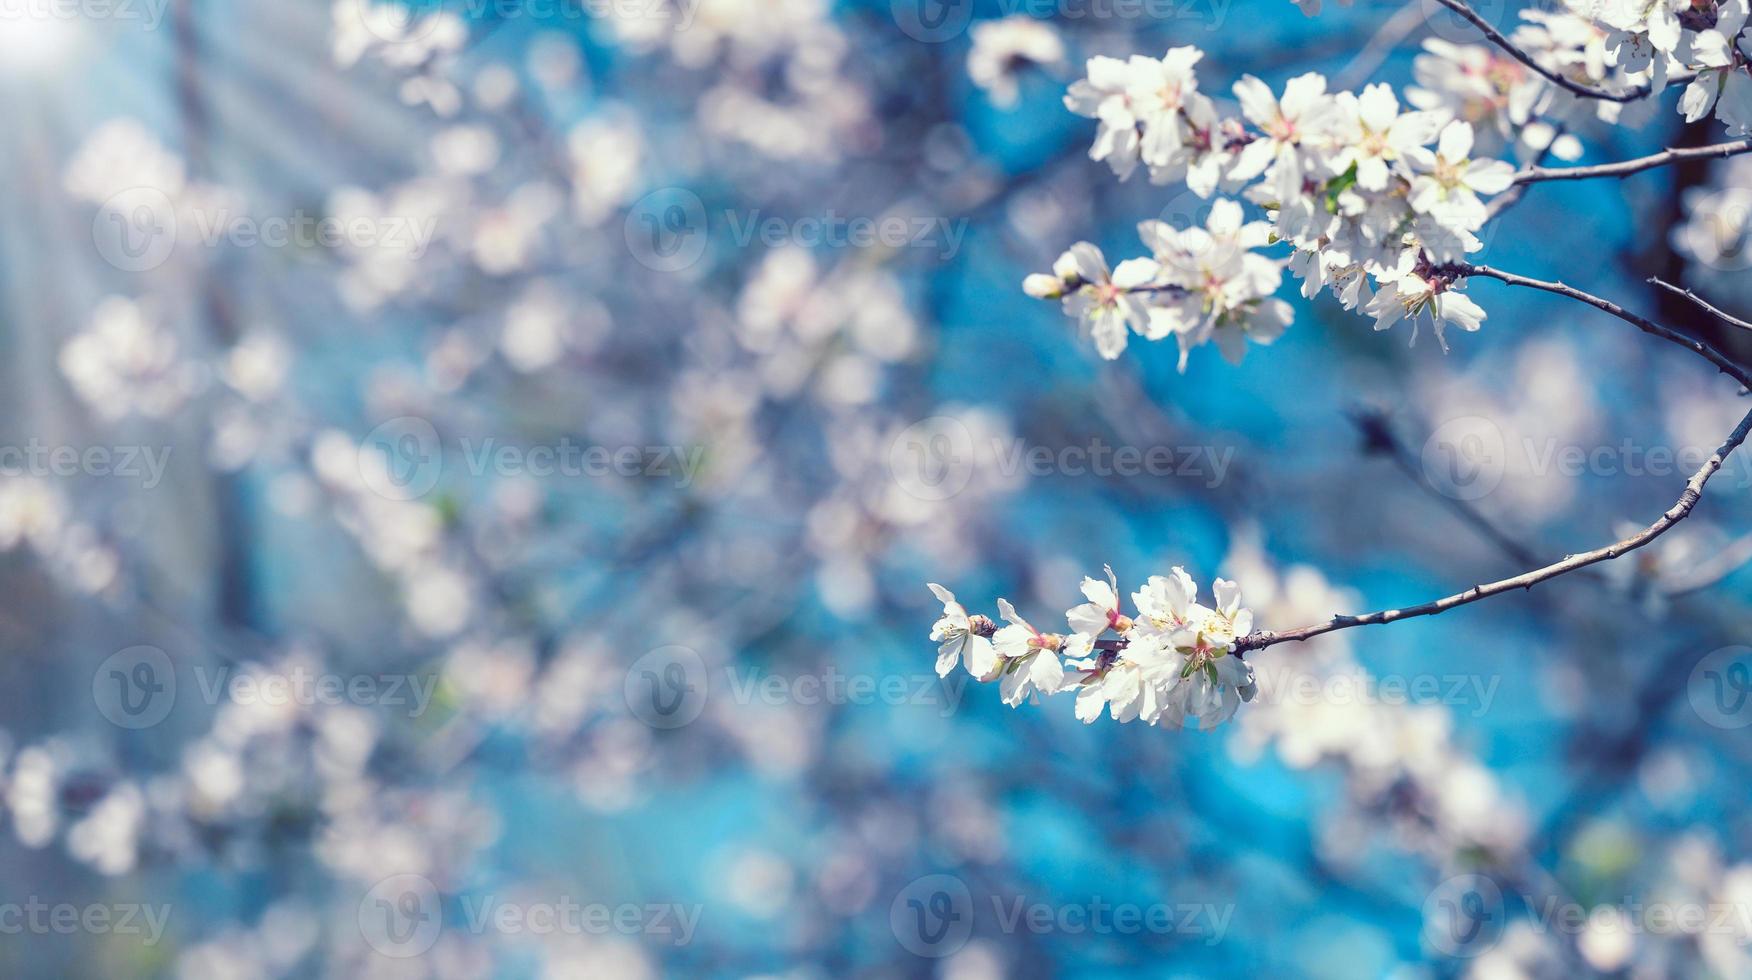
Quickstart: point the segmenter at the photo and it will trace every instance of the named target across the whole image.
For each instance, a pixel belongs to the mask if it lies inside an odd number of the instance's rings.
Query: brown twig
[[[1599,562],[1613,559],[1647,545],[1687,517],[1700,499],[1705,485],[1731,453],[1743,443],[1752,427],[1752,412],[1749,412],[1724,442],[1689,480],[1678,501],[1655,522],[1640,532],[1601,548],[1568,557],[1558,562],[1509,578],[1477,586],[1459,593],[1418,605],[1353,616],[1341,615],[1321,623],[1283,632],[1257,631],[1241,639],[1236,646],[1238,651],[1259,649],[1280,643],[1305,640],[1340,629],[1388,623],[1415,617],[1438,614],[1491,596],[1519,589],[1529,589],[1542,582]]]
[[[1541,76],[1575,95],[1619,103],[1633,102],[1652,94],[1648,85],[1639,86],[1622,93],[1616,93],[1577,82],[1540,64],[1528,53],[1517,46],[1462,0],[1436,0],[1480,30],[1486,38]]]
[[[1613,163],[1589,166],[1554,168],[1532,166],[1519,171],[1513,179],[1516,184],[1556,180],[1577,180],[1601,177],[1621,177],[1687,160],[1725,158],[1752,151],[1752,138],[1694,147],[1671,148],[1646,156]]]
[[[1494,279],[1512,285],[1538,289],[1577,300],[1609,313],[1652,335],[1682,346],[1707,359],[1721,371],[1737,380],[1743,387],[1752,388],[1752,372],[1706,343],[1632,313],[1612,302],[1559,282],[1537,280],[1485,266],[1457,263],[1451,269],[1459,276],[1480,276]]]
[[[1673,285],[1658,277],[1650,277],[1647,282],[1680,296],[1728,324],[1743,329],[1752,331],[1752,322],[1740,319],[1728,314],[1707,302],[1690,290]]]

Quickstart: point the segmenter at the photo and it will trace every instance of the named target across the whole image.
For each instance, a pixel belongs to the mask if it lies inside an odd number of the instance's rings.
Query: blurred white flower
[[[1049,24],[1024,14],[975,23],[971,31],[972,44],[968,57],[968,75],[975,85],[986,91],[995,105],[1006,108],[1014,105],[1018,95],[1018,74],[1029,66],[1051,67],[1061,64],[1065,57],[1064,46],[1057,33]]]
[[[139,305],[117,296],[103,300],[94,312],[88,330],[74,337],[61,348],[59,366],[80,398],[106,419],[119,419],[134,413],[160,419],[173,413],[195,389],[196,381],[192,366],[181,362],[175,337],[154,322]]]

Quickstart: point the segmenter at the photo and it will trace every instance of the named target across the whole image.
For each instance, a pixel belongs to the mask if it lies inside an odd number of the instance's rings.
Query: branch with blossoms
[[[1137,226],[1149,254],[1111,267],[1096,246],[1080,241],[1022,287],[1030,297],[1060,300],[1106,360],[1120,357],[1134,334],[1151,341],[1176,338],[1183,373],[1193,350],[1213,340],[1226,359],[1239,364],[1249,343],[1269,345],[1292,324],[1290,304],[1276,298],[1285,268],[1301,280],[1305,299],[1329,289],[1343,307],[1373,317],[1377,332],[1404,320],[1429,325],[1446,352],[1445,327],[1478,331],[1488,314],[1463,291],[1472,276],[1552,293],[1583,303],[1693,352],[1751,390],[1752,370],[1703,342],[1574,286],[1539,280],[1467,261],[1485,224],[1537,182],[1623,177],[1689,160],[1723,158],[1752,151],[1752,40],[1746,33],[1749,0],[1667,0],[1606,6],[1570,0],[1564,12],[1529,11],[1513,37],[1503,35],[1461,0],[1440,0],[1510,57],[1430,41],[1417,73],[1431,88],[1408,90],[1409,109],[1386,83],[1334,94],[1317,72],[1290,79],[1280,96],[1251,74],[1232,86],[1240,116],[1225,116],[1199,86],[1197,47],[1174,47],[1161,58],[1093,58],[1064,100],[1068,109],[1098,122],[1090,155],[1125,181],[1142,167],[1154,184],[1181,183],[1212,206],[1203,227],[1177,228],[1156,220]],[[1413,606],[1345,616],[1281,632],[1255,630],[1233,582],[1216,580],[1214,607],[1198,604],[1196,585],[1182,569],[1152,577],[1132,597],[1135,613],[1122,613],[1116,578],[1082,580],[1085,603],[1068,611],[1069,635],[1038,631],[1000,599],[1002,625],[966,610],[946,588],[930,585],[945,610],[932,629],[941,675],[961,664],[978,680],[998,680],[1008,705],[1075,689],[1077,717],[1210,727],[1227,719],[1256,691],[1246,652],[1350,628],[1435,614],[1541,583],[1644,547],[1690,515],[1714,473],[1752,431],[1749,412],[1655,522],[1624,539],[1516,575]],[[1548,168],[1543,158],[1558,149],[1580,99],[1596,100],[1598,118],[1614,122],[1623,104],[1648,100],[1679,80],[1688,84],[1679,109],[1689,122],[1714,112],[1736,139],[1601,165]],[[1520,164],[1476,152],[1488,145],[1531,147]],[[1739,322],[1687,293],[1700,307],[1734,324]],[[1306,13],[1317,13],[1320,0],[1297,0]],[[1249,221],[1243,201],[1264,214]]]
[[[939,647],[936,669],[944,677],[959,665],[980,682],[999,681],[1003,702],[1012,706],[1075,689],[1076,716],[1088,724],[1106,711],[1113,720],[1211,728],[1227,720],[1258,691],[1245,653],[1283,643],[1306,641],[1329,632],[1437,614],[1502,593],[1526,589],[1597,563],[1614,559],[1651,543],[1689,516],[1711,478],[1752,431],[1750,411],[1687,483],[1679,499],[1652,524],[1625,539],[1513,576],[1420,604],[1357,615],[1338,615],[1319,623],[1280,632],[1252,629],[1253,614],[1242,606],[1238,585],[1220,578],[1214,582],[1215,607],[1197,603],[1197,585],[1180,566],[1168,576],[1153,575],[1132,597],[1135,616],[1122,612],[1115,574],[1107,567],[1105,581],[1084,577],[1080,590],[1088,601],[1067,611],[1070,635],[1040,631],[1018,615],[1007,599],[997,599],[1003,628],[985,615],[969,614],[952,592],[933,582],[928,586],[944,607],[929,636]]]
[[[936,672],[945,677],[959,664],[981,682],[999,681],[1003,701],[1012,706],[1075,689],[1075,715],[1087,724],[1106,711],[1116,721],[1142,720],[1152,725],[1213,727],[1230,718],[1241,704],[1257,694],[1252,667],[1239,656],[1238,642],[1251,634],[1253,614],[1241,606],[1239,587],[1219,577],[1214,584],[1215,607],[1196,602],[1197,586],[1183,568],[1175,567],[1169,576],[1151,576],[1142,589],[1132,594],[1136,616],[1122,613],[1117,582],[1111,567],[1106,569],[1106,581],[1085,577],[1080,588],[1087,601],[1065,613],[1071,634],[1043,633],[1021,618],[1005,598],[996,603],[1007,626],[999,627],[987,616],[969,614],[950,591],[934,583],[929,588],[943,604],[943,615],[933,626],[930,638],[940,644]]]

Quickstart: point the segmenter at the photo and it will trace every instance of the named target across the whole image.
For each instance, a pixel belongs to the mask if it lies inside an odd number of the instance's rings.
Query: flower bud
[[[1052,274],[1029,274],[1025,279],[1023,285],[1024,292],[1031,297],[1038,299],[1053,299],[1061,297],[1065,290],[1064,284],[1060,279]]]
[[[1077,260],[1072,252],[1066,251],[1055,261],[1052,270],[1053,274],[1066,284],[1073,284],[1081,281],[1081,276]]]

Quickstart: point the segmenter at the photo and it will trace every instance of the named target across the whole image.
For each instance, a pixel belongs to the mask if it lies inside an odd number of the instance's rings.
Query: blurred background
[[[0,974],[11,977],[1102,977],[1752,976],[1751,768],[1748,459],[1732,459],[1689,522],[1634,557],[1456,612],[1255,653],[1261,697],[1212,733],[1075,721],[1069,697],[1011,710],[992,687],[934,673],[932,580],[989,614],[1000,595],[1048,631],[1106,563],[1127,592],[1172,566],[1236,579],[1265,629],[1424,600],[1599,545],[1659,516],[1746,408],[1704,362],[1572,302],[1476,281],[1484,329],[1417,347],[1285,282],[1297,322],[1240,366],[1150,343],[1103,363],[1073,322],[1018,287],[1077,239],[1138,256],[1137,221],[1202,222],[1206,202],[1087,160],[1094,127],[1059,101],[1086,58],[1202,46],[1201,86],[1220,100],[1243,73],[1413,85],[1422,43],[1479,44],[1476,30],[1425,1],[1365,0],[1309,18],[1284,1],[447,0],[408,6],[203,0],[22,0],[0,13],[7,186],[0,194]],[[1576,284],[1747,355],[1744,338],[1643,281],[1661,274],[1743,317],[1752,312],[1751,171],[1699,162],[1615,181],[1542,184],[1487,229],[1484,263]],[[1721,138],[1665,109],[1644,120],[1572,128],[1586,163]],[[1508,31],[1518,4],[1480,8]]]

